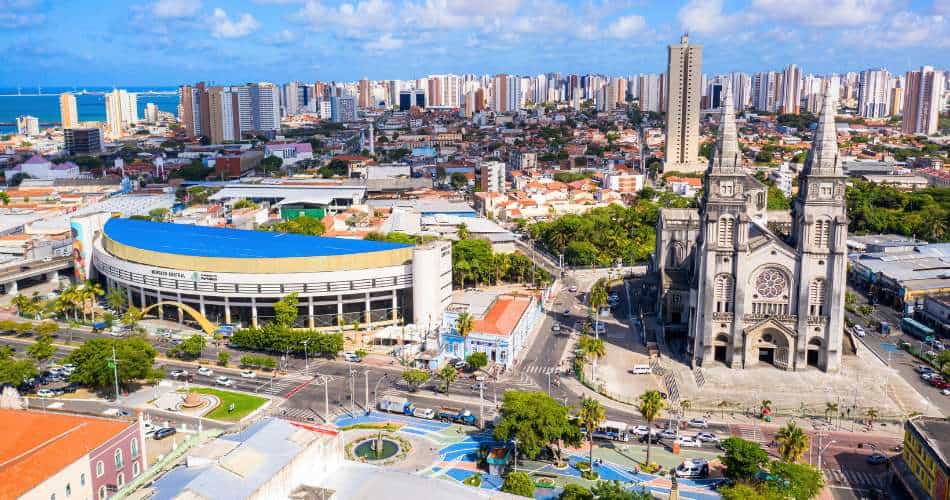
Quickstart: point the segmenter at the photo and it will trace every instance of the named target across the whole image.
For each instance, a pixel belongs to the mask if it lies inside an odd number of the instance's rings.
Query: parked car
[[[228,387],[233,386],[233,381],[229,378],[225,376],[220,376],[216,378],[215,382],[216,384]]]
[[[154,440],[160,440],[173,435],[177,433],[176,428],[167,427],[166,428],[162,428],[155,431],[152,436]]]
[[[706,432],[701,432],[696,435],[696,439],[702,442],[718,443],[720,441],[719,437],[712,433]]]
[[[427,419],[432,419],[435,417],[435,413],[433,409],[429,408],[415,408],[413,411],[413,416],[420,418]]]
[[[578,291],[578,287],[575,285],[571,285],[569,288],[569,292],[571,293],[575,293]]]
[[[693,437],[685,436],[680,436],[675,440],[680,446],[691,447],[700,447],[702,443],[701,441]]]
[[[160,428],[158,427],[153,424],[149,422],[143,422],[143,430],[146,437],[150,436],[152,434]]]
[[[249,370],[245,369],[247,370],[242,370],[239,375],[243,378],[256,378],[256,374],[253,370]]]
[[[201,366],[203,367],[198,368],[197,372],[199,375],[208,376],[213,376],[213,370],[207,367]]]
[[[561,327],[560,323],[555,322],[552,326],[551,330],[554,332],[560,332],[561,328]]]
[[[645,434],[641,435],[639,439],[640,443],[645,443],[649,440],[651,444],[657,444],[661,441],[660,435],[656,433],[651,431],[649,434]]]
[[[631,428],[630,432],[637,436],[643,436],[650,432],[650,429],[646,426],[642,425],[638,425]]]
[[[701,478],[707,476],[709,472],[709,466],[707,461],[702,459],[692,459],[682,462],[675,470],[675,476],[682,478]]]
[[[950,396],[950,388],[946,388],[941,391],[942,394],[946,396]]]
[[[862,337],[866,336],[866,332],[862,326],[858,325],[854,325],[852,329],[853,333],[858,336]]]
[[[881,453],[877,452],[870,455],[866,459],[868,463],[873,465],[884,464],[888,462],[889,458],[885,455]]]
[[[915,370],[918,374],[922,375],[926,373],[930,373],[935,371],[932,367],[925,365],[919,365],[915,367]]]
[[[50,389],[45,388],[37,391],[37,396],[43,398],[50,398],[55,396],[54,392]]]
[[[678,435],[677,431],[674,429],[667,428],[660,432],[659,435],[661,438],[668,439],[677,439]]]
[[[691,427],[704,429],[708,428],[708,420],[701,418],[693,418],[688,421],[688,425]]]
[[[115,417],[128,417],[132,415],[129,411],[119,408],[108,408],[101,413],[104,415]]]
[[[361,359],[359,356],[352,352],[344,352],[343,355],[343,359],[348,362],[360,363]]]

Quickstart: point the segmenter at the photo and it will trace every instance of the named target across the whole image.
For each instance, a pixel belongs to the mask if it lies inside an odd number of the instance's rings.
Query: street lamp
[[[304,345],[305,353],[305,370],[309,370],[308,349],[308,343],[309,343],[311,339],[307,339],[300,342],[300,343]]]
[[[514,457],[514,463],[513,468],[517,468],[517,448],[518,442],[519,442],[517,438],[512,438],[512,442],[514,446],[514,454],[513,459]]]
[[[822,454],[826,448],[838,441],[832,440],[822,446],[821,441],[823,437],[823,433],[818,433],[819,441],[819,448],[817,456],[817,467],[820,473],[822,470]]]

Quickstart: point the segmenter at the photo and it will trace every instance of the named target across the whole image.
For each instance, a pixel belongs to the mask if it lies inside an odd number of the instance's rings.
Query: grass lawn
[[[240,393],[209,388],[192,388],[189,392],[205,394],[216,396],[220,401],[220,405],[204,416],[207,418],[226,421],[237,421],[250,414],[268,401],[266,398]],[[228,408],[232,402],[234,404],[235,410],[229,413]]]

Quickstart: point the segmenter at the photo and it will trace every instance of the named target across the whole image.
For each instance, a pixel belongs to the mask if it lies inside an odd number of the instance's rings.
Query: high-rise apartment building
[[[510,75],[504,74],[498,74],[493,77],[492,86],[492,93],[491,97],[492,101],[491,109],[497,113],[503,113],[511,111],[509,104],[511,100],[509,94],[511,87],[509,81],[514,79]]]
[[[506,188],[505,182],[506,174],[506,163],[498,161],[485,161],[481,163],[480,170],[481,189],[486,192],[495,192],[504,193]]]
[[[355,98],[347,96],[334,96],[330,98],[331,104],[331,121],[340,123],[356,121],[357,117],[356,107],[357,103]]]
[[[665,157],[664,171],[677,171],[686,172],[701,171],[705,168],[698,160],[699,118],[701,94],[702,66],[702,46],[689,43],[688,35],[683,35],[679,44],[672,44],[668,47],[667,90],[667,111]]]
[[[180,101],[179,108],[179,118],[186,132],[186,137],[199,137],[208,135],[210,124],[208,96],[204,82],[200,82],[193,86],[181,86],[179,90]]]
[[[661,79],[659,75],[654,74],[638,75],[638,97],[640,110],[644,112],[659,112],[661,108],[660,104],[662,92],[661,89]]]
[[[911,71],[906,74],[903,101],[903,111],[902,132],[906,134],[921,134],[930,135],[936,133],[942,104],[941,98],[944,91],[945,80],[943,72],[936,71],[930,66],[924,66],[918,71]]]
[[[59,95],[59,102],[62,128],[72,128],[77,126],[79,122],[78,117],[77,104],[75,95],[69,92],[66,92]]]
[[[207,134],[212,144],[220,144],[226,141],[232,141],[241,139],[239,104],[238,94],[227,87],[212,87],[208,90],[209,110],[209,130]]]
[[[800,110],[801,94],[801,83],[802,79],[801,70],[794,63],[785,68],[782,74],[781,86],[781,90],[780,94],[781,98],[779,109],[780,114],[799,114]]]
[[[250,99],[251,121],[251,130],[266,134],[270,134],[275,133],[280,130],[280,119],[279,100],[277,87],[273,83],[265,82],[247,84]]]
[[[361,109],[366,109],[372,106],[372,100],[371,85],[369,80],[364,78],[358,81],[358,104]]]
[[[121,137],[125,132],[128,127],[138,121],[137,114],[137,99],[135,93],[129,93],[125,90],[115,89],[111,92],[106,94],[105,98],[107,125],[107,129],[112,137]]]
[[[886,69],[881,68],[879,69],[871,69],[860,72],[858,91],[858,113],[861,117],[868,118],[883,118],[889,116],[889,110],[891,75]]]
[[[895,86],[890,89],[889,102],[890,116],[894,116],[900,114],[903,109],[903,93],[904,89],[901,87]]]
[[[37,117],[28,115],[16,117],[17,132],[19,135],[32,136],[39,135],[39,121]]]
[[[101,133],[98,128],[68,128],[64,130],[64,139],[66,152],[71,155],[82,155],[97,154],[101,152],[102,148],[102,142]]]
[[[146,123],[153,124],[157,123],[159,110],[155,103],[146,103],[144,114],[144,119]]]

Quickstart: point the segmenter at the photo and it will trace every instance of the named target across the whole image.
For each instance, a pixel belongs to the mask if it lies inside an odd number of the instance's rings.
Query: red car
[[[938,389],[946,389],[950,388],[950,382],[948,382],[944,380],[937,380],[935,381],[931,381],[931,385]]]

